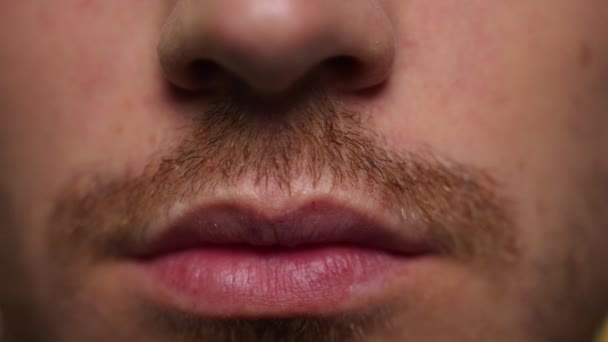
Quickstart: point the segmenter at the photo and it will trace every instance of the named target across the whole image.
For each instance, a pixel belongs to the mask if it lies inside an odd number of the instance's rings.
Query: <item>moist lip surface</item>
[[[280,216],[269,217],[235,206],[210,207],[195,211],[173,225],[149,244],[136,260],[148,293],[158,304],[189,313],[211,317],[252,317],[286,315],[328,315],[351,309],[370,298],[380,296],[392,279],[406,278],[412,266],[429,256],[432,252],[423,239],[410,237],[405,238],[394,230],[366,218],[355,211],[327,204],[302,207]]]

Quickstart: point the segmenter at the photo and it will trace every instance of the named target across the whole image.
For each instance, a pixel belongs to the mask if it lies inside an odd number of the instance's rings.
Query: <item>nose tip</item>
[[[194,90],[214,84],[212,78],[235,79],[260,93],[278,93],[287,90],[300,81],[308,78],[345,90],[358,90],[379,84],[388,77],[394,57],[394,42],[390,20],[380,5],[371,0],[185,0],[177,2],[163,29],[158,51],[161,64],[168,80],[179,87]]]

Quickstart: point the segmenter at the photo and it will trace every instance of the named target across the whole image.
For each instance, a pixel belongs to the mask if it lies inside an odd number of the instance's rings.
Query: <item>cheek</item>
[[[420,1],[412,1],[399,25],[400,48],[394,77],[386,97],[381,99],[374,113],[374,123],[389,136],[389,142],[396,146],[416,144],[429,145],[459,160],[465,160],[516,172],[527,157],[542,157],[545,153],[560,158],[564,147],[576,144],[582,150],[580,137],[573,136],[572,124],[576,123],[584,133],[600,123],[592,113],[601,97],[593,88],[598,72],[597,58],[603,55],[608,62],[608,56],[597,36],[596,22],[588,23],[596,7],[560,1],[547,10],[542,4],[518,1],[507,4],[458,3],[431,3]],[[553,25],[564,13],[570,13],[571,26]],[[588,97],[593,90],[595,98]],[[597,68],[590,73],[587,68]]]
[[[161,75],[156,58],[156,44],[165,5],[158,2],[145,2],[61,1],[43,4],[25,0],[13,6],[7,6],[4,20],[0,27],[0,57],[0,71],[3,76],[0,81],[0,160],[4,166],[0,180],[11,188],[41,191],[72,176],[75,170],[90,165],[111,168],[131,160],[141,159],[160,141],[171,110],[167,105],[167,89],[162,88]],[[130,13],[141,13],[134,18]]]

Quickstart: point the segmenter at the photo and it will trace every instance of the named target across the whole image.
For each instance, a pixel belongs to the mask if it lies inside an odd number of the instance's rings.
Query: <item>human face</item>
[[[590,338],[608,307],[608,248],[608,155],[608,2],[601,0],[428,1],[424,0],[145,0],[104,1],[100,0],[0,1],[0,254],[0,307],[7,336],[14,341],[522,341],[582,341]]]

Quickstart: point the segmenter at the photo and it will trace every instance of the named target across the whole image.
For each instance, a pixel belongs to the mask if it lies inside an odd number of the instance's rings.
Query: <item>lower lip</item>
[[[399,279],[419,257],[404,257],[375,250],[349,246],[321,246],[292,249],[257,249],[234,247],[213,247],[192,249],[162,256],[154,259],[142,261],[139,265],[143,267],[145,283],[159,304],[190,313],[213,317],[249,317],[295,315],[330,314],[352,309],[359,303],[383,293],[387,285],[386,278]]]

